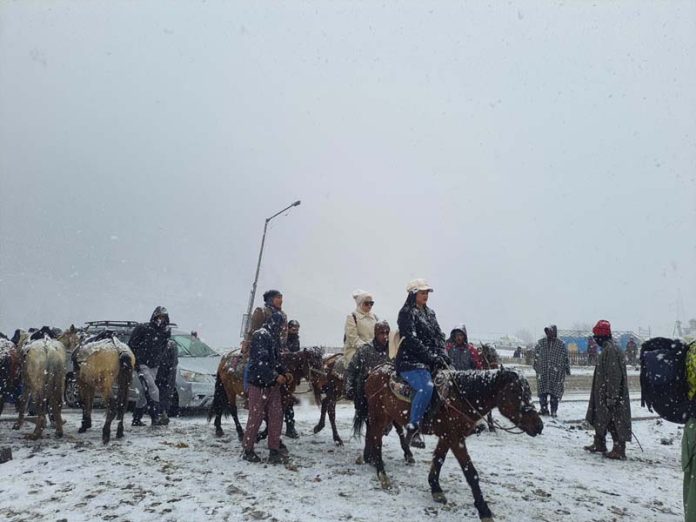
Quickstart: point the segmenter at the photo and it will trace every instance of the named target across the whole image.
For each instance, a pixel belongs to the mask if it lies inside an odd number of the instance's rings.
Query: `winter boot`
[[[154,402],[150,405],[149,412],[151,419],[151,426],[163,426],[162,415],[162,411],[159,403]]]
[[[422,438],[419,432],[416,432],[413,437],[411,441],[410,446],[418,449],[424,449],[425,447],[425,443]]]
[[[555,396],[551,395],[550,400],[550,413],[551,417],[557,417],[557,413],[559,401]]]
[[[548,403],[548,395],[546,394],[541,394],[540,396],[539,394],[540,411],[540,415],[544,416],[548,416],[549,414]]]
[[[406,426],[405,437],[405,441],[406,445],[416,447],[414,443],[418,443],[415,438],[418,433],[419,426],[408,423]],[[419,439],[421,444],[423,444],[421,447],[424,447],[422,440]]]
[[[145,426],[145,424],[142,420],[142,418],[145,412],[145,408],[134,408],[133,413],[132,426],[138,427]]]
[[[244,450],[242,457],[245,461],[253,463],[258,463],[262,461],[254,451],[253,449],[249,450]]]
[[[618,460],[626,460],[625,449],[625,442],[614,440],[612,451],[604,453],[604,456],[609,459]]]
[[[285,434],[288,438],[295,439],[299,438],[299,434],[297,432],[295,428],[294,413],[294,409],[292,405],[286,409],[284,413],[286,424],[286,429]]]
[[[277,449],[270,449],[269,453],[268,464],[287,464],[289,461],[289,456],[283,453]]]
[[[289,455],[289,451],[282,441],[280,441],[279,446],[279,452],[282,454],[287,455],[285,456]]]
[[[606,437],[595,435],[593,444],[584,447],[583,449],[589,452],[594,453],[605,453],[607,450],[605,438]]]
[[[161,414],[160,419],[161,425],[163,425],[165,426],[169,424],[170,420],[166,411],[162,411]]]

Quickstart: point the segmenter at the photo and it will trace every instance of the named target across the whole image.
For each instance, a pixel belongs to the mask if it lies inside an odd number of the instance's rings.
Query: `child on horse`
[[[395,362],[395,371],[416,391],[412,402],[409,422],[406,426],[406,443],[410,444],[417,432],[431,400],[433,392],[432,373],[439,369],[449,368],[450,360],[445,351],[444,336],[438,323],[434,311],[427,306],[429,294],[433,290],[424,279],[415,279],[407,285],[407,298],[398,316],[398,327],[402,340]]]

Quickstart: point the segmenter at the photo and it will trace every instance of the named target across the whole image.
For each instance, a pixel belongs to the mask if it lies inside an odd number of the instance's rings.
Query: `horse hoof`
[[[415,460],[413,456],[412,455],[408,455],[404,457],[407,465],[411,465],[415,464]]]
[[[339,439],[334,439],[334,442],[337,447],[342,447],[344,444],[342,440],[343,439],[337,438]]]
[[[83,426],[82,426],[78,429],[78,433],[85,433],[87,430],[87,428]]]
[[[313,433],[316,434],[320,432],[323,428],[325,426],[321,425],[318,425],[313,428]]]
[[[25,439],[35,441],[41,438],[41,436],[40,434],[32,433],[30,434],[25,435]]]
[[[102,440],[103,444],[106,445],[110,442],[110,437],[103,437]]]
[[[12,426],[12,430],[18,430],[20,429],[20,425],[17,423],[16,423]]]
[[[117,430],[116,434],[116,438],[119,439],[123,438],[124,434],[124,431],[122,427],[119,427]]]
[[[491,517],[486,517],[484,518],[480,518],[481,522],[495,522],[493,518]]]
[[[216,429],[215,432],[215,436],[218,437],[223,437],[224,435],[224,431],[221,429]]]
[[[57,439],[63,438],[63,432],[56,432],[55,434],[55,438],[59,438]]]
[[[434,492],[433,494],[432,492],[432,497],[435,502],[443,504],[447,504],[447,500],[446,497],[443,492]]]

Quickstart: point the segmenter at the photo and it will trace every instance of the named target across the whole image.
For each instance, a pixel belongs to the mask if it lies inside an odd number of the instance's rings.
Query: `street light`
[[[292,208],[300,205],[301,201],[298,200],[290,205],[279,211],[270,217],[266,218],[264,228],[260,250],[257,264],[255,276],[251,291],[246,314],[245,315],[242,322],[241,337],[244,337],[249,325],[249,320],[254,302],[262,257],[264,247],[268,224],[270,221],[284,212]]]

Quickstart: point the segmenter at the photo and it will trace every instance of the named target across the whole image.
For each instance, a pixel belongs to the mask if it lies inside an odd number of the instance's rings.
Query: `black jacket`
[[[167,347],[167,343],[171,335],[169,325],[169,321],[168,317],[163,325],[159,327],[154,323],[155,317],[159,315],[160,309],[158,306],[153,313],[149,323],[139,324],[133,331],[128,343],[136,358],[136,366],[143,365],[153,368],[159,366]]]
[[[252,336],[248,367],[249,383],[259,387],[266,388],[275,385],[278,375],[283,374],[287,371],[283,366],[281,362],[280,355],[279,340],[272,335],[264,326],[254,332]]]
[[[352,396],[357,399],[364,396],[364,385],[368,376],[370,371],[377,366],[388,361],[389,357],[389,349],[388,344],[382,347],[376,344],[374,338],[372,342],[364,345],[359,349],[351,360],[345,373],[344,380],[344,392],[346,396]]]
[[[398,327],[402,341],[395,360],[395,368],[398,373],[419,369],[426,369],[433,372],[438,356],[445,356],[444,343],[444,335],[437,321],[434,311],[427,307],[420,309],[414,304],[407,303],[401,309],[398,316]]]

